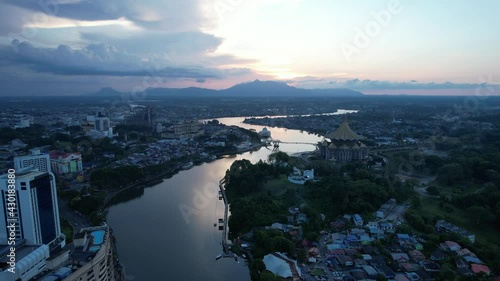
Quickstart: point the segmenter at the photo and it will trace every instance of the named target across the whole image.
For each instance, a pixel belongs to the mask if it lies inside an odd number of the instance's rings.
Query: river
[[[248,268],[241,260],[237,262],[233,259],[221,259],[216,262],[215,257],[222,253],[221,241],[222,232],[213,226],[218,218],[223,218],[224,204],[217,199],[218,181],[224,176],[226,171],[235,160],[248,159],[254,163],[261,159],[266,161],[272,150],[263,147],[259,150],[245,153],[231,158],[224,158],[183,171],[150,188],[144,189],[144,193],[138,198],[111,206],[108,210],[107,223],[114,230],[120,262],[124,265],[126,272],[126,280],[149,281],[176,280],[203,281],[207,280],[230,281],[237,280],[245,281],[250,280]],[[269,128],[273,138],[285,141],[315,143],[322,140],[322,137],[304,132],[279,128]],[[299,144],[280,144],[280,150],[289,153],[294,153],[315,150],[315,145]],[[235,125],[248,129],[262,130],[263,126],[257,126],[241,123],[246,117],[220,118],[219,122],[228,125]],[[339,110],[336,114],[350,113]]]

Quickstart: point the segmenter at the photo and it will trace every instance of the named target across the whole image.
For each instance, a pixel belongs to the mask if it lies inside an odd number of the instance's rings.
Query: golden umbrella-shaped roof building
[[[364,139],[364,136],[359,135],[352,130],[349,125],[347,119],[344,119],[339,127],[334,132],[327,134],[325,140],[322,142],[318,143],[319,152],[321,157],[326,160],[331,160],[341,162],[355,162],[362,161],[368,156],[368,148],[360,141]]]

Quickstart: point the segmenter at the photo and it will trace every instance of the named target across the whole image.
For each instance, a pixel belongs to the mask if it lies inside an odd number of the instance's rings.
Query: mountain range
[[[226,89],[218,90],[197,87],[177,88],[148,88],[146,91],[148,95],[157,97],[162,96],[188,96],[239,97],[257,97],[280,96],[327,96],[350,97],[354,97],[365,96],[360,92],[347,89],[308,89],[298,88],[288,85],[287,83],[275,81],[266,81],[254,80],[256,81],[241,83]],[[108,87],[102,89],[95,93],[89,94],[93,96],[101,96],[103,97],[118,96],[125,94],[112,88]]]

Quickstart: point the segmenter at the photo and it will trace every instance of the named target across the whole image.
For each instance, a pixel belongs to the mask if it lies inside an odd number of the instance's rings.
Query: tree
[[[421,202],[420,197],[416,196],[414,196],[411,201],[411,204],[414,209],[419,209],[421,206]]]
[[[479,224],[483,223],[492,219],[492,215],[491,215],[490,211],[483,207],[477,206],[472,206],[468,208],[467,209],[468,213],[471,217],[476,223],[477,224]]]
[[[307,254],[306,249],[300,249],[299,251],[298,249],[297,256],[297,261],[300,263],[305,263],[307,260]]]
[[[260,280],[263,281],[279,281],[282,279],[276,276],[271,272],[266,270],[261,273]]]
[[[278,152],[270,154],[269,157],[269,161],[271,162],[275,161],[277,163],[287,163],[289,160],[289,156],[288,154],[284,152],[278,151]]]
[[[426,190],[429,195],[438,196],[440,195],[440,193],[437,187],[433,185],[428,187],[427,186]]]
[[[455,163],[450,163],[452,164],[447,164],[441,167],[438,171],[438,180],[443,183],[448,185],[452,185],[455,183],[464,179],[464,169],[461,164]]]

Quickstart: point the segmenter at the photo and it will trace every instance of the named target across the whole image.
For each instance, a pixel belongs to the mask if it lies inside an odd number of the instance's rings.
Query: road
[[[64,200],[65,199],[58,198],[58,202],[60,217],[63,218],[69,222],[73,229],[74,233],[76,233],[82,228],[91,226],[91,224],[89,220],[88,220],[86,216],[79,214],[68,206],[68,201]]]

